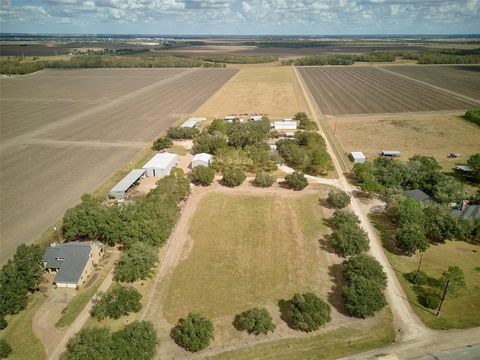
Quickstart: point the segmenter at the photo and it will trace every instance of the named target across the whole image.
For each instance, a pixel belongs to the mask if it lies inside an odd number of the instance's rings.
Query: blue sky
[[[0,0],[1,32],[65,33],[205,34],[276,34],[281,35],[302,34],[327,35],[350,34],[437,34],[480,33],[480,0],[428,0],[424,1],[408,0],[327,0],[321,1],[305,0],[124,0]]]

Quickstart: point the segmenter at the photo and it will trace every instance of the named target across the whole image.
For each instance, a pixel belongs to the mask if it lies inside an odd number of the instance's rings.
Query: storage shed
[[[204,166],[209,167],[211,162],[212,157],[213,156],[207,153],[199,153],[194,156],[191,163],[191,167],[192,169],[198,166]]]
[[[380,154],[381,156],[393,158],[396,157],[400,157],[401,155],[400,151],[387,150],[385,151],[386,150],[380,152]]]
[[[355,163],[365,163],[366,161],[366,157],[363,152],[354,151],[352,152],[351,152],[349,156],[351,160]]]
[[[206,121],[206,118],[196,117],[192,117],[188,119],[181,125],[179,126],[182,128],[193,128],[197,126],[197,124],[203,121]]]
[[[457,165],[456,168],[456,170],[466,173],[471,173],[472,171],[472,170],[469,166],[465,165]]]
[[[111,189],[109,194],[117,199],[124,199],[126,193],[139,179],[145,175],[146,171],[145,169],[134,169],[121,180]]]
[[[405,191],[405,196],[410,197],[408,198],[414,199],[421,202],[429,201],[433,201],[433,199],[426,193],[420,189],[413,189],[415,190],[411,190]]]
[[[251,117],[250,115],[250,120],[255,121],[260,121],[264,118],[263,117],[262,115],[252,115]]]
[[[143,167],[146,171],[146,175],[149,177],[161,177],[168,176],[173,168],[175,167],[178,161],[178,158],[176,154],[166,152],[164,153],[158,153],[151,158]]]
[[[288,120],[284,120],[282,121],[275,121],[272,126],[275,130],[296,130],[298,126],[298,125],[297,121]]]

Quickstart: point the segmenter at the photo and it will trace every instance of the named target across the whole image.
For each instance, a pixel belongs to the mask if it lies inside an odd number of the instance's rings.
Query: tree
[[[192,181],[201,185],[206,186],[210,185],[213,181],[215,176],[215,174],[214,170],[209,167],[200,165],[201,166],[196,166],[192,171]]]
[[[173,139],[191,139],[198,135],[199,134],[199,130],[195,128],[179,127],[170,127],[167,131],[167,137]]]
[[[295,115],[294,119],[298,121],[299,121],[299,127],[300,129],[309,130],[318,130],[318,128],[317,124],[309,119],[307,115],[303,112],[300,112]]]
[[[43,252],[40,246],[34,244],[32,245],[27,245],[23,244],[17,247],[16,252],[14,256],[14,262],[16,266],[20,276],[23,278],[28,289],[31,290],[35,289],[41,281],[41,278],[45,271],[42,261],[43,257]]]
[[[350,204],[350,197],[347,192],[342,191],[338,191],[330,190],[328,194],[327,201],[331,207],[338,209],[342,209]]]
[[[448,292],[455,294],[458,290],[462,288],[466,288],[465,276],[462,270],[457,266],[449,266],[447,270],[442,275],[441,279],[441,283],[445,286],[447,281],[449,281]]]
[[[405,274],[404,276],[407,280],[413,284],[418,285],[426,285],[428,281],[428,276],[425,272],[420,270],[421,271],[413,271]]]
[[[433,187],[432,191],[432,195],[436,201],[442,203],[459,202],[463,200],[467,196],[467,192],[464,185],[460,182],[454,178],[446,175],[442,175]]]
[[[233,168],[235,169],[227,169],[223,171],[223,176],[222,181],[224,185],[231,187],[239,186],[241,184],[245,181],[246,177],[245,173],[240,169],[239,169]]]
[[[105,293],[100,295],[100,299],[93,307],[91,311],[91,315],[99,320],[102,320],[107,317],[117,319],[132,312],[138,312],[142,306],[140,302],[142,295],[133,287],[116,284],[109,290]]]
[[[350,276],[349,280],[343,288],[343,296],[345,303],[345,308],[349,314],[355,317],[364,318],[370,317],[380,310],[387,304],[383,293],[383,289],[379,283],[374,279],[370,279],[362,276]]]
[[[0,314],[0,330],[1,330],[5,329],[8,325],[8,323],[5,318],[3,314]]]
[[[480,153],[476,153],[476,154],[471,155],[467,161],[468,166],[471,168],[472,172],[471,174],[473,179],[477,182],[480,182]],[[479,122],[480,124],[480,119]]]
[[[426,237],[424,229],[420,225],[416,223],[409,224],[411,225],[406,224],[399,228],[396,235],[396,241],[398,248],[405,252],[406,254],[411,255],[418,251],[424,251],[430,246]]]
[[[177,325],[172,330],[171,335],[175,342],[180,346],[191,352],[196,352],[205,348],[209,345],[210,341],[214,339],[213,331],[213,325],[211,321],[199,314],[190,313],[186,319],[180,319]]]
[[[354,277],[359,276],[367,278],[373,280],[383,287],[385,288],[387,285],[387,276],[383,269],[382,265],[373,257],[365,254],[360,254],[351,257],[343,263],[344,267],[344,275],[347,282],[350,282]]]
[[[224,119],[214,119],[208,128],[208,133],[213,134],[218,133],[227,134],[227,124]]]
[[[292,173],[285,176],[285,183],[291,188],[298,191],[303,189],[308,186],[308,181],[304,174],[296,171]]]
[[[12,349],[8,343],[5,339],[0,339],[0,359],[8,358],[12,351]]]
[[[202,153],[217,154],[218,150],[225,148],[228,146],[224,135],[219,135],[215,134],[213,135],[208,133],[206,134],[202,134],[196,137],[194,141],[193,149],[195,153]]]
[[[437,309],[440,303],[440,296],[439,292],[435,289],[431,288],[422,288],[422,290],[418,296],[418,299],[419,303],[430,309]]]
[[[273,320],[266,308],[255,308],[257,307],[251,309],[240,314],[236,315],[234,323],[237,328],[241,330],[246,330],[250,333],[257,335],[262,333],[267,334],[274,331],[276,326],[273,324]]]
[[[276,180],[276,176],[263,171],[259,172],[257,172],[255,178],[255,184],[261,187],[271,187]]]
[[[153,275],[153,270],[158,258],[157,250],[149,245],[137,242],[133,244],[130,248],[123,252],[115,268],[114,274],[115,280],[125,282],[133,282],[140,279],[147,279]]]
[[[160,137],[153,142],[152,149],[158,151],[163,150],[169,148],[173,145],[173,141],[170,138],[166,137]]]
[[[122,329],[112,334],[112,358],[120,360],[148,360],[154,358],[156,351],[156,345],[158,342],[157,334],[151,322],[147,321],[135,321]]]
[[[312,293],[306,293],[302,294],[296,293],[287,303],[285,316],[286,315],[290,322],[292,327],[298,330],[308,332],[318,330],[323,325],[330,321],[330,306],[321,299]]]
[[[62,360],[109,360],[113,359],[112,346],[112,341],[108,329],[104,328],[91,328],[82,330],[69,340],[65,353],[61,357]]]
[[[354,225],[347,225],[336,228],[330,236],[330,238],[332,245],[338,253],[344,256],[349,256],[359,254],[364,251],[368,251],[369,247],[369,241],[366,232],[356,224]]]

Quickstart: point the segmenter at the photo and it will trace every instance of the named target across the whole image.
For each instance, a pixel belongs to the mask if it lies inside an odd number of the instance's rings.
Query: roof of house
[[[277,129],[297,129],[298,124],[297,121],[294,121],[284,120],[282,121],[275,121],[273,124],[274,128]]]
[[[463,209],[464,210],[452,210],[453,215],[454,215],[461,218],[480,218],[480,205],[465,205]]]
[[[139,178],[145,174],[145,169],[133,169],[109,191],[112,192],[126,192]]]
[[[171,153],[166,152],[162,153],[158,153],[153,156],[143,167],[143,169],[151,168],[162,169],[166,169],[171,165],[172,161],[176,161],[177,159],[177,155]]]
[[[195,127],[197,123],[201,122],[206,120],[206,118],[196,117],[191,117],[185,121],[182,125],[179,126],[182,128],[190,128]]]
[[[405,195],[410,198],[414,199],[418,201],[431,201],[432,199],[428,194],[423,191],[419,189],[413,189],[415,190],[411,190],[405,191]]]
[[[212,159],[212,155],[211,155],[207,153],[198,153],[200,154],[196,154],[192,159],[192,163],[194,161],[201,161],[208,162]]]
[[[92,247],[92,243],[88,242],[72,242],[68,243],[51,245],[45,252],[43,256],[43,262],[45,262],[47,268],[52,268],[59,269],[54,279],[54,282],[59,283],[67,282],[68,283],[78,283],[88,261]]]
[[[457,164],[456,169],[464,172],[472,172],[472,171],[471,167],[464,165],[458,165]]]
[[[381,155],[388,156],[399,156],[401,155],[400,151],[384,150],[385,151],[381,151]]]
[[[366,159],[366,157],[363,152],[353,151],[349,154],[351,154],[352,158],[357,159]]]

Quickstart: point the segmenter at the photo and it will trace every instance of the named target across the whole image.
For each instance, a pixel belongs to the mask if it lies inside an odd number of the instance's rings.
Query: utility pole
[[[421,267],[421,265],[423,258],[424,254],[422,251],[418,266],[416,273],[415,272],[414,282],[414,284],[416,280]]]
[[[442,305],[446,296],[447,291],[449,283],[449,280],[447,280],[444,290],[440,305],[439,304],[439,308],[438,308],[436,316],[438,317],[439,316]]]

